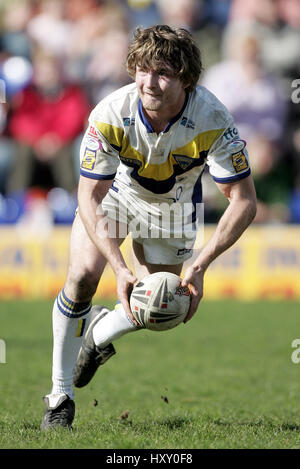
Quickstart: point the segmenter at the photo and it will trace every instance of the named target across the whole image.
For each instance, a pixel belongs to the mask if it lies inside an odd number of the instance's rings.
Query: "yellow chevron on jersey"
[[[137,167],[137,174],[142,177],[158,181],[162,181],[167,179],[172,176],[173,172],[174,172],[173,167],[176,162],[172,156],[170,155],[164,163],[158,164],[151,163],[147,161],[146,156],[139,152],[131,146],[128,138],[125,138],[120,153],[120,159],[124,165],[133,166]]]
[[[179,193],[183,194],[186,187],[195,201],[195,191],[201,189],[201,177],[206,163],[213,178],[218,182],[227,182],[247,177],[250,173],[247,151],[243,149],[244,159],[238,159],[232,156],[239,148],[230,144],[240,140],[231,115],[220,101],[204,87],[199,86],[188,95],[184,107],[160,135],[155,133],[146,119],[135,83],[121,88],[108,96],[97,105],[90,115],[89,124],[96,129],[95,142],[91,142],[91,134],[84,137],[81,148],[81,162],[87,149],[99,141],[95,164],[89,166],[86,161],[81,168],[81,175],[96,179],[114,179],[119,180],[136,192],[149,197],[151,193],[164,195],[168,199],[177,197]]]
[[[186,171],[192,163],[192,159],[199,159],[202,151],[208,151],[212,143],[222,134],[225,129],[219,129],[217,130],[211,130],[197,135],[193,140],[182,147],[176,149],[169,154],[168,158],[165,162],[158,164],[147,163],[145,155],[139,152],[132,147],[128,138],[124,138],[122,147],[120,151],[120,156],[121,160],[124,164],[133,165],[135,164],[139,167],[137,175],[150,179],[161,181],[168,179],[174,174],[174,165],[179,165],[182,170]]]
[[[173,155],[176,154],[184,155],[190,158],[199,158],[199,154],[203,151],[208,151],[210,148],[213,142],[221,136],[225,129],[221,128],[222,129],[216,129],[203,132],[196,135],[192,141],[181,147],[176,149],[172,153]]]
[[[111,145],[114,146],[121,147],[124,134],[124,130],[123,129],[110,124],[95,121],[95,126]]]

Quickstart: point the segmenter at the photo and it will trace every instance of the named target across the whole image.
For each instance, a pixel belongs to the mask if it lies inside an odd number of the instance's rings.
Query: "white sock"
[[[118,303],[115,308],[115,309],[106,314],[95,326],[93,329],[93,337],[96,345],[100,348],[104,348],[111,342],[119,338],[125,334],[142,328],[136,326],[129,318],[126,313],[121,303]]]
[[[83,303],[77,303],[73,302],[67,298],[63,289],[55,301],[53,308],[53,313],[52,317],[53,325],[53,356],[52,379],[53,385],[51,394],[65,393],[72,399],[74,398],[73,379],[73,372],[78,354],[81,345],[84,332],[87,326],[87,322],[91,306],[91,302]]]

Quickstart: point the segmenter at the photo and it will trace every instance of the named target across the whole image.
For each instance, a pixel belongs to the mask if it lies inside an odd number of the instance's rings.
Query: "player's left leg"
[[[70,427],[74,418],[75,409],[73,383],[73,370],[82,341],[84,328],[88,325],[91,307],[91,300],[96,290],[101,274],[106,266],[106,260],[89,238],[79,214],[75,218],[72,228],[70,241],[68,273],[64,287],[54,302],[52,314],[53,338],[52,391],[44,397],[46,408],[41,427],[42,431],[57,427]]]

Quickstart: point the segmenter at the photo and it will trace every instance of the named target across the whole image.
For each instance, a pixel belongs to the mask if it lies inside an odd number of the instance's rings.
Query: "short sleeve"
[[[83,137],[80,149],[80,174],[86,177],[99,180],[104,179],[109,180],[114,178],[120,162],[119,157],[119,152],[109,144],[107,140],[94,123],[90,120],[89,126]]]
[[[209,172],[215,181],[221,183],[227,183],[242,179],[250,175],[251,171],[250,169],[248,153],[246,149],[246,142],[240,138],[238,131],[234,125],[233,120],[219,138],[212,145],[207,156],[207,163],[209,167]]]

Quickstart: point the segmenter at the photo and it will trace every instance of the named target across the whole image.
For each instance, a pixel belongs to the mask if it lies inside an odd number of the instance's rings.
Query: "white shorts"
[[[195,233],[193,230],[183,229],[181,209],[179,204],[165,203],[158,203],[159,198],[141,198],[127,186],[119,183],[114,182],[101,204],[104,212],[109,222],[108,230],[113,238],[116,234],[114,221],[118,221],[121,225],[119,235],[125,238],[129,234],[137,242],[143,246],[145,258],[146,262],[153,264],[172,265],[181,264],[192,256],[195,239]],[[179,213],[175,211],[179,208]]]

